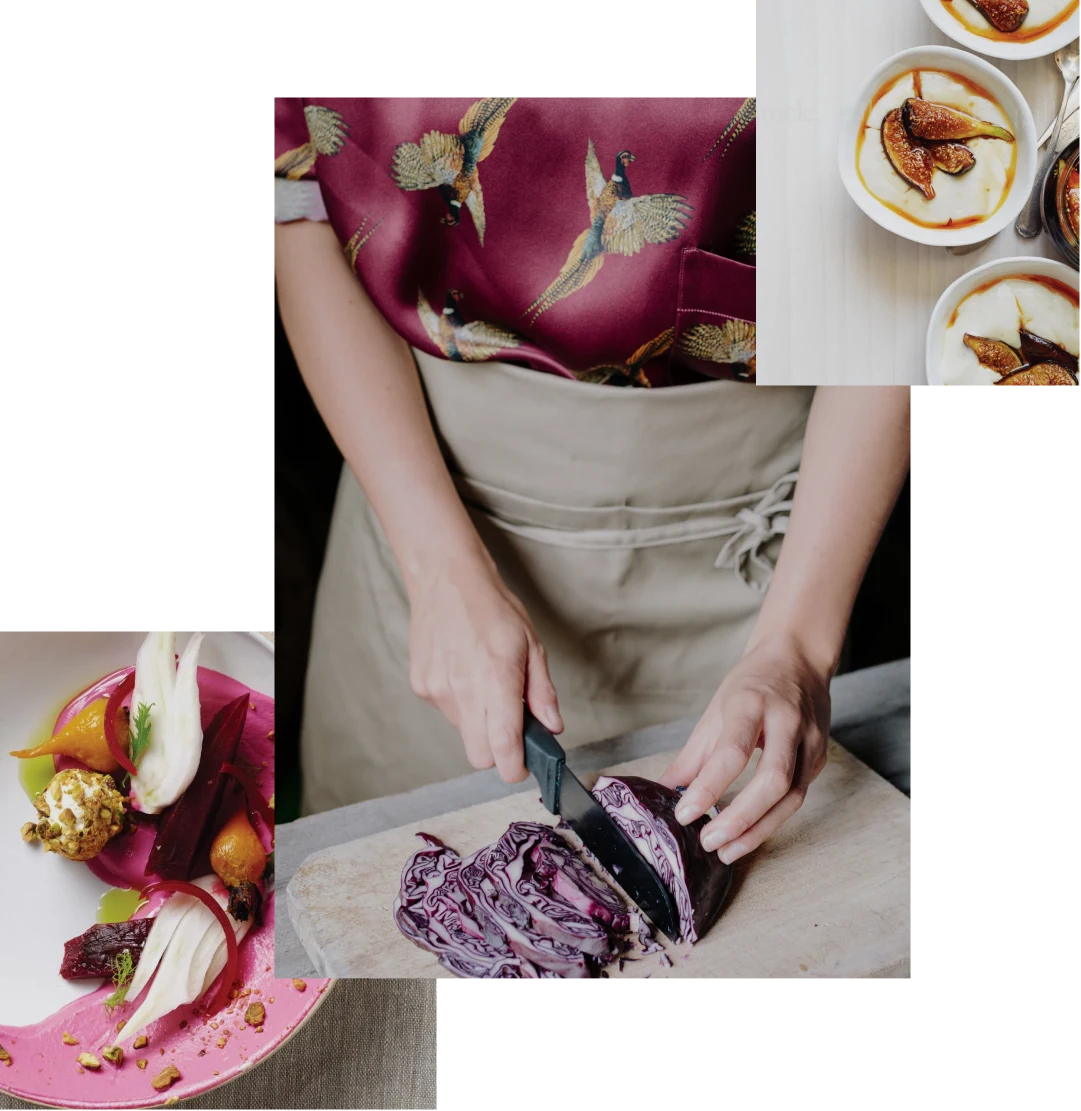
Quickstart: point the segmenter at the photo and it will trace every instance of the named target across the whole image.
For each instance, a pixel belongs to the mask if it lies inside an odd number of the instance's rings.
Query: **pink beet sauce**
[[[109,1015],[101,1004],[113,988],[106,983],[39,1023],[22,1027],[0,1026],[0,1042],[11,1055],[11,1067],[0,1067],[0,1089],[33,1101],[74,1108],[151,1107],[173,1098],[190,1098],[247,1069],[277,1048],[320,1001],[331,981],[310,979],[302,992],[291,981],[273,978],[274,896],[272,886],[266,890],[263,919],[240,943],[239,958],[242,995],[213,1017],[202,1013],[203,1000],[170,1013],[143,1031],[149,1039],[148,1047],[134,1052],[116,1029],[117,1022],[134,1013],[140,999],[130,999]],[[154,817],[136,815],[135,829],[115,839],[88,867],[105,883],[126,888],[141,887],[154,879],[143,874],[157,828]],[[253,690],[238,753],[238,765],[251,769],[261,792],[268,798],[274,794],[274,700]],[[207,668],[198,669],[203,728],[226,703],[249,689],[232,678]],[[131,669],[122,669],[103,678],[73,699],[58,717],[54,734],[88,704],[111,693]],[[150,1081],[170,1063],[182,1073],[169,1089],[157,1093]],[[244,1022],[245,1011],[254,1001],[263,1003],[267,1013],[261,1034]],[[102,1047],[120,1043],[126,1055],[119,1070],[100,1057]],[[75,1059],[83,1051],[94,1053],[103,1063],[98,1071],[81,1071]],[[227,791],[221,821],[241,802],[240,791]],[[154,915],[167,896],[157,895],[134,916]],[[73,759],[56,757],[57,770],[78,765]],[[72,923],[70,934],[76,936],[93,923]],[[61,1041],[65,1031],[80,1043],[71,1047]],[[58,975],[60,953],[55,968],[42,969],[42,975]],[[147,1058],[146,1070],[136,1068],[136,1059]],[[203,997],[213,1000],[216,984]]]

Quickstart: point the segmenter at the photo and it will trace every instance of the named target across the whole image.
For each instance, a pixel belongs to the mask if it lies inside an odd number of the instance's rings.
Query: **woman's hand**
[[[563,729],[556,693],[548,671],[546,653],[521,602],[506,587],[486,556],[438,572],[414,584],[411,590],[410,675],[412,688],[418,695],[439,708],[462,736],[469,761],[478,770],[496,766],[505,782],[519,782],[528,776],[523,757],[523,697],[534,714],[555,734]]]
[[[832,668],[813,665],[797,642],[781,638],[758,642],[726,676],[688,741],[660,781],[671,787],[688,786],[676,811],[677,820],[686,826],[712,807],[745,768],[756,747],[764,749],[752,779],[723,811],[703,828],[700,841],[707,851],[717,850],[721,861],[731,863],[757,847],[800,808],[810,783],[824,767],[830,715],[829,680]]]

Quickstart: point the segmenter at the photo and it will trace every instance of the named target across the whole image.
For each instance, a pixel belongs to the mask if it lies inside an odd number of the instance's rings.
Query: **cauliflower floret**
[[[74,767],[57,773],[42,792],[33,801],[41,817],[36,823],[26,823],[21,830],[25,841],[41,840],[46,851],[57,852],[75,861],[84,861],[97,856],[112,837],[122,831],[125,799],[120,795],[111,776]]]

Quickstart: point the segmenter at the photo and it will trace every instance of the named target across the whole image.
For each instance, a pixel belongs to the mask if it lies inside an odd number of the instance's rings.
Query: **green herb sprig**
[[[130,732],[130,753],[132,762],[137,765],[142,754],[149,745],[151,737],[151,725],[149,714],[154,704],[147,705],[140,702],[137,709]]]
[[[130,950],[125,947],[114,959],[113,983],[115,991],[103,1001],[103,1005],[110,1013],[125,1000],[130,983],[132,979],[135,965]]]

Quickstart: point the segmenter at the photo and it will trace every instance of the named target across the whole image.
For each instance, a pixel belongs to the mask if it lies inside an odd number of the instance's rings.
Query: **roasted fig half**
[[[979,119],[957,109],[918,98],[908,98],[901,107],[903,125],[915,139],[933,141],[948,141],[982,137],[995,138],[1013,142],[1015,137],[1007,130]]]
[[[945,141],[947,142],[927,142],[927,148],[931,154],[935,168],[955,176],[965,173],[975,164],[975,156],[971,150],[961,142]]]
[[[1025,363],[1033,365],[1043,363],[1053,363],[1061,366],[1070,371],[1075,378],[1078,373],[1078,359],[1069,352],[1052,342],[1024,330],[1020,330],[1020,347]]]
[[[1028,0],[971,0],[974,7],[998,30],[1005,33],[1012,33],[1019,30],[1029,11],[1029,5]]]
[[[966,333],[962,341],[975,353],[980,365],[1001,375],[1005,375],[1022,367],[1024,361],[1016,350],[1004,342]]]
[[[929,200],[936,196],[931,181],[934,170],[934,165],[931,155],[926,148],[912,141],[903,124],[901,109],[894,109],[884,117],[881,127],[882,142],[886,157],[897,174],[910,185],[917,189]]]
[[[1007,384],[1012,385],[1078,385],[1077,378],[1064,367],[1051,363],[1043,363],[1022,368],[1000,379],[995,385]]]
[[[1073,233],[1073,239],[1081,239],[1081,189],[1068,189],[1065,195],[1065,202],[1067,202],[1067,218],[1070,222],[1070,229]]]

